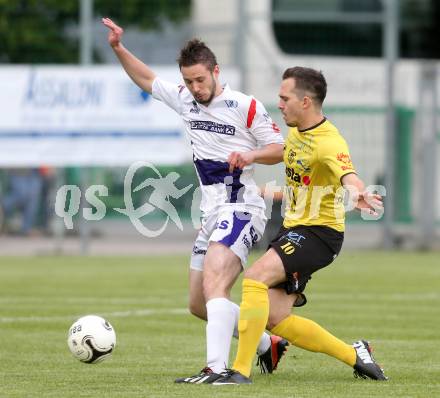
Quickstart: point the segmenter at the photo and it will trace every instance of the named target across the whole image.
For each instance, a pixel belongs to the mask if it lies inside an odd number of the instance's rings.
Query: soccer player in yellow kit
[[[348,188],[353,206],[362,211],[376,214],[383,210],[381,196],[366,193],[364,184],[357,175],[350,158],[347,144],[335,126],[322,115],[322,104],[326,96],[327,84],[321,72],[309,68],[293,67],[284,72],[279,94],[279,108],[287,125],[291,127],[286,142],[283,157],[285,165],[288,200],[283,224],[277,236],[272,241],[267,252],[244,273],[242,299],[240,310],[238,352],[232,368],[212,384],[249,384],[251,367],[259,339],[266,327],[273,333],[286,339],[295,346],[314,352],[325,353],[353,367],[355,376],[377,380],[386,380],[383,370],[375,363],[368,341],[360,340],[351,345],[345,343],[311,320],[292,314],[292,306],[302,306],[307,302],[303,290],[314,272],[332,263],[340,251],[343,243],[345,214],[344,195]]]

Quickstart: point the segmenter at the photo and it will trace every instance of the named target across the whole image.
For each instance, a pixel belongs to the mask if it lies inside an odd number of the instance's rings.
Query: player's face
[[[295,88],[295,81],[293,78],[289,78],[282,81],[280,88],[279,95],[280,100],[279,101],[278,107],[281,111],[285,122],[288,126],[292,127],[296,127],[301,120],[303,114],[304,108],[304,97],[297,95],[299,94]]]
[[[215,96],[218,85],[218,80],[219,70],[218,66],[215,66],[214,71],[210,71],[206,65],[200,64],[180,68],[186,86],[192,94],[197,102],[203,105],[209,105],[209,104]]]

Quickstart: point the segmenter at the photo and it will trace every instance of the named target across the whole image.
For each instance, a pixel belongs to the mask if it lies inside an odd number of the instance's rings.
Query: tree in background
[[[0,0],[0,63],[57,63],[79,63],[79,39],[70,33],[69,28],[77,27],[79,19],[79,0]],[[145,29],[160,29],[162,20],[167,19],[174,22],[180,22],[189,16],[190,12],[191,0],[94,0],[94,13],[95,17],[110,16],[121,24],[126,26],[130,25]],[[99,59],[96,53],[94,58]]]

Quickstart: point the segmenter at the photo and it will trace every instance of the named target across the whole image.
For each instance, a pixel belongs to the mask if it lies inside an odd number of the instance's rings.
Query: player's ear
[[[220,72],[219,65],[215,65],[213,70],[213,74],[216,76],[214,77],[218,77]]]
[[[313,106],[313,102],[312,98],[306,95],[303,98],[302,103],[303,101],[303,108],[306,109],[311,108],[309,107]]]

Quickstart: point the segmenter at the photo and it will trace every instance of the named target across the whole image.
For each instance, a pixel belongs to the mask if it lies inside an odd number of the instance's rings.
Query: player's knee
[[[231,284],[229,280],[230,278],[228,274],[222,268],[218,268],[214,271],[209,271],[204,273],[203,280],[203,293],[206,300],[214,296],[223,296],[227,292],[229,284]]]
[[[264,282],[264,274],[261,270],[260,267],[256,266],[258,264],[255,264],[255,265],[247,269],[244,273],[244,278],[249,279],[255,280],[256,281],[265,283]]]
[[[269,314],[269,316],[266,328],[270,331],[284,319],[286,318],[286,316],[282,316],[279,314]]]
[[[266,329],[270,331],[278,324],[276,323],[270,318],[269,317],[266,327]]]

